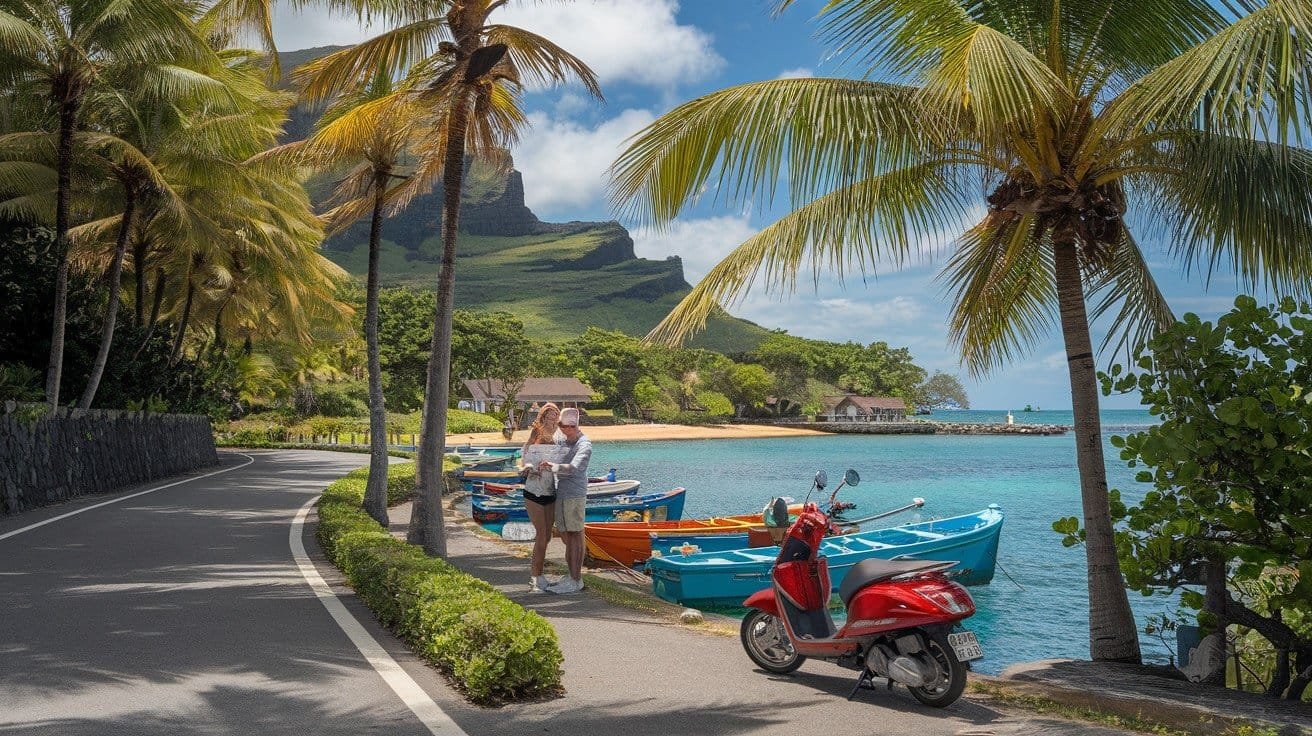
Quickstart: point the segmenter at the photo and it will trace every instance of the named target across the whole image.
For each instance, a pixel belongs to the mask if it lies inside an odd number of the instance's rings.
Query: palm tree
[[[744,243],[717,265],[653,332],[651,338],[670,342],[702,327],[713,309],[747,290],[758,274],[776,288],[792,290],[798,269],[899,264],[948,240],[951,248],[942,276],[955,292],[949,334],[973,374],[995,369],[1033,347],[1058,317],[1069,365],[1088,566],[1091,656],[1098,660],[1138,661],[1139,646],[1114,547],[1086,299],[1098,297],[1093,316],[1114,311],[1112,343],[1131,346],[1172,319],[1128,223],[1139,214],[1148,234],[1169,235],[1171,252],[1193,268],[1232,267],[1247,284],[1307,293],[1312,264],[1312,195],[1306,186],[1312,155],[1287,141],[1307,128],[1305,101],[1312,92],[1312,4],[1304,0],[1241,3],[1245,12],[1229,16],[1204,0],[1141,0],[1137,2],[830,0],[820,13],[825,33],[860,79],[789,79],[738,86],[685,103],[636,136],[614,166],[613,195],[632,214],[657,223],[669,222],[707,189],[729,202],[769,201],[785,175],[791,212]],[[967,226],[975,203],[988,204],[983,218]]]
[[[90,0],[73,5],[59,0],[0,0],[0,87],[26,90],[50,100],[55,113],[52,127],[57,131],[57,193],[55,211],[56,287],[49,366],[46,381],[46,399],[52,408],[58,406],[62,369],[68,281],[68,255],[75,137],[83,104],[92,90],[106,86],[108,79],[129,69],[154,78],[154,83],[163,86],[186,76],[171,63],[195,64],[208,62],[213,56],[191,21],[188,5],[174,0]]]
[[[337,205],[324,216],[330,233],[348,227],[366,213],[370,214],[370,227],[366,298],[365,330],[370,403],[370,465],[363,508],[381,525],[387,528],[387,474],[388,462],[386,416],[379,347],[379,264],[383,221],[398,190],[394,180],[406,178],[397,172],[416,140],[423,116],[409,93],[400,94],[388,76],[377,73],[359,90],[341,97],[329,107],[310,138],[270,150],[259,158],[286,157],[315,171],[335,172],[348,169],[335,186],[331,201]],[[402,209],[408,198],[391,207],[391,214]]]
[[[442,236],[443,251],[418,455],[418,487],[408,534],[410,541],[421,544],[429,554],[446,555],[441,496],[446,419],[449,400],[450,353],[455,271],[455,254],[461,193],[467,156],[504,161],[503,152],[526,122],[517,100],[523,81],[554,84],[577,78],[594,97],[602,96],[595,75],[582,61],[545,38],[516,27],[488,22],[491,15],[510,0],[466,0],[459,2],[415,6],[405,24],[351,48],[329,55],[306,66],[314,79],[304,91],[312,99],[322,99],[353,86],[366,75],[410,76],[414,81],[417,103],[433,112],[434,119],[417,153],[421,164],[414,178],[417,187],[439,175],[443,188]]]

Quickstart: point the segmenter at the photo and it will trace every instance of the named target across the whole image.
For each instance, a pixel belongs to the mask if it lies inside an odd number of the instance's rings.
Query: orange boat
[[[741,515],[677,521],[627,522],[594,522],[585,524],[585,539],[589,555],[597,560],[631,566],[644,562],[651,556],[651,534],[658,534],[663,537],[676,536],[701,536],[722,533],[748,533],[759,532],[762,538],[768,541],[761,514]]]

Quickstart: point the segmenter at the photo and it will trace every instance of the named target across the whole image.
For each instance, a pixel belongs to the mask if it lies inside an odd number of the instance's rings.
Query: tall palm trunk
[[[57,152],[57,185],[55,243],[57,263],[51,340],[46,381],[46,397],[51,409],[58,408],[65,338],[69,269],[69,241],[71,189],[71,169],[73,161],[73,139],[75,130],[78,106],[76,98],[65,95],[60,104]]]
[[[379,339],[379,266],[381,233],[387,172],[380,171],[375,175],[374,188],[375,197],[370,230],[365,324],[370,414],[370,466],[363,506],[368,514],[384,527],[388,528],[387,499],[387,475],[388,461],[386,427],[386,410],[382,384]]]
[[[135,362],[149,343],[156,328],[165,290],[166,276],[164,268],[158,268],[153,289],[152,304],[150,314],[146,326],[146,330],[130,362]]]
[[[422,545],[429,555],[445,556],[444,514],[441,504],[442,476],[448,408],[454,281],[454,265],[464,164],[465,141],[468,122],[467,98],[463,97],[454,103],[447,133],[443,177],[444,196],[442,229],[443,252],[426,388],[418,456],[418,491],[407,536],[411,541]]]
[[[141,327],[145,321],[144,303],[145,299],[145,252],[146,248],[144,240],[139,238],[133,249],[134,285],[134,326]]]
[[[116,248],[107,278],[107,287],[109,291],[107,310],[102,328],[99,347],[85,388],[79,403],[80,409],[90,409],[96,394],[107,363],[115,329],[120,300],[122,267],[136,206],[135,197],[130,188],[126,193],[122,219],[116,242]]]
[[[1067,237],[1054,245],[1054,265],[1061,322],[1070,379],[1078,467],[1080,476],[1088,580],[1090,656],[1095,661],[1140,662],[1140,651],[1136,627],[1117,557],[1110,514],[1094,361],[1075,240]]]
[[[175,365],[181,356],[183,342],[193,304],[194,286],[188,273],[187,282],[187,289],[183,309],[169,360],[169,366]]]

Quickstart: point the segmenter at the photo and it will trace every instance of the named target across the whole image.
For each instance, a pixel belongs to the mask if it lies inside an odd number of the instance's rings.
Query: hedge
[[[318,504],[319,522],[316,536],[329,559],[341,569],[358,595],[384,625],[412,646],[415,651],[446,674],[474,703],[486,704],[534,697],[559,689],[563,657],[555,631],[543,617],[518,605],[484,581],[456,569],[443,559],[427,557],[421,549],[391,536],[361,509],[368,469],[362,468],[329,485]],[[390,465],[388,488],[389,505],[408,500],[416,485],[414,463]]]

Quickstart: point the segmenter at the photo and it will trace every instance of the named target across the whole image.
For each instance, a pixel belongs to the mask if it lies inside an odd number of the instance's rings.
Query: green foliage
[[[970,409],[970,403],[966,390],[957,376],[937,371],[920,386],[915,393],[914,402],[917,407],[933,409]]]
[[[1142,432],[1111,440],[1142,482],[1153,485],[1138,504],[1126,505],[1117,491],[1112,491],[1111,516],[1125,525],[1116,539],[1128,586],[1147,594],[1196,582],[1194,569],[1207,561],[1223,562],[1229,568],[1232,586],[1262,586],[1264,606],[1305,620],[1312,612],[1312,466],[1312,318],[1308,305],[1288,298],[1264,307],[1251,297],[1240,296],[1233,309],[1213,324],[1190,314],[1153,339],[1138,361],[1139,371],[1125,372],[1117,365],[1101,377],[1104,393],[1140,391],[1142,401],[1162,422]],[[1203,602],[1197,594],[1183,597],[1185,604],[1196,608]]]
[[[733,404],[754,408],[763,406],[776,383],[776,379],[764,366],[752,364],[735,364],[727,372],[723,380],[719,382],[720,388]]]
[[[460,571],[442,559],[427,557],[420,548],[392,537],[361,510],[368,469],[360,469],[330,485],[320,501],[317,537],[330,560],[342,569],[361,600],[372,609],[382,623],[409,643],[420,655],[443,671],[475,702],[485,704],[535,697],[559,688],[563,658],[554,629],[537,613],[525,610],[485,582]],[[389,504],[409,497],[415,486],[414,464],[389,466]]]
[[[502,428],[502,423],[495,418],[488,415],[466,410],[456,409],[448,409],[447,434],[466,434],[490,432],[499,432]]]
[[[852,342],[840,343],[808,339],[775,332],[747,357],[758,363],[774,376],[773,394],[788,401],[792,408],[781,402],[777,409],[786,413],[796,413],[809,404],[812,410],[819,408],[808,392],[810,381],[817,380],[834,386],[841,392],[865,395],[886,395],[902,397],[914,403],[927,373],[914,363],[908,348],[890,348],[885,342],[875,342],[865,345]]]
[[[2,363],[0,367],[0,402],[8,401],[27,402],[39,401],[43,394],[42,375],[40,371],[30,366],[20,363]]]

